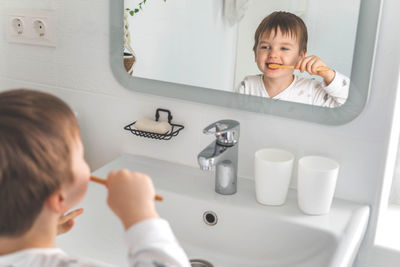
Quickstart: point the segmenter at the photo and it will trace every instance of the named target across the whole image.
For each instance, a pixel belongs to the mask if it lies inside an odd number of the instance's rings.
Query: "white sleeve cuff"
[[[350,84],[350,79],[344,75],[336,71],[335,72],[335,76],[332,82],[327,86],[326,85],[324,81],[323,85],[324,84],[325,91],[330,95],[335,95],[342,91],[345,92],[347,92]]]
[[[161,218],[155,219],[148,219],[138,223],[130,227],[126,232],[126,238],[129,248],[148,246],[146,245],[156,243],[163,241],[175,243],[176,241],[175,237],[167,221]]]
[[[150,267],[159,266],[190,267],[190,264],[186,254],[179,244],[175,237],[169,224],[166,220],[159,218],[155,219],[148,219],[134,225],[127,230],[126,235],[127,242],[129,246],[129,259],[131,266]]]

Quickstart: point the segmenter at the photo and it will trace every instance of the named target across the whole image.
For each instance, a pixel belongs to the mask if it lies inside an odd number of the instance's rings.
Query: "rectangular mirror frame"
[[[302,120],[329,125],[339,125],[347,123],[357,117],[362,111],[368,99],[375,54],[375,49],[378,37],[379,24],[383,0],[361,0],[355,47],[354,52],[349,96],[345,104],[336,108],[326,108],[291,102],[270,99],[199,87],[129,76],[123,65],[123,24],[124,0],[110,0],[110,61],[112,72],[119,83],[126,88],[142,93],[151,94],[225,107],[285,117],[298,120]]]

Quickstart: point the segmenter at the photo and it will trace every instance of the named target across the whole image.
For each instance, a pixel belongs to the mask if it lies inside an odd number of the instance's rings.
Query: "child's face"
[[[305,56],[305,51],[299,51],[299,44],[297,40],[294,36],[288,35],[283,35],[279,27],[276,36],[273,30],[270,35],[263,34],[260,39],[257,46],[255,53],[255,61],[260,71],[263,72],[265,77],[270,78],[276,78],[288,76],[292,77],[294,70],[290,69],[272,69],[268,67],[268,64],[274,63],[275,64],[291,65],[295,65],[299,60]]]
[[[74,176],[73,179],[73,183],[65,186],[65,192],[67,196],[67,203],[68,209],[73,207],[78,204],[82,201],[86,193],[90,177],[90,169],[84,158],[84,149],[80,138],[77,138],[74,143],[72,150],[72,172]]]

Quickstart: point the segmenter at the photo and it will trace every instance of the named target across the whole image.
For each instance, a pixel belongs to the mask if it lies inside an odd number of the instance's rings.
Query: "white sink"
[[[139,156],[127,155],[121,156],[93,173],[97,176],[106,178],[108,171],[124,168],[149,174],[153,179],[157,193],[164,196],[164,201],[156,204],[160,215],[169,221],[177,237],[190,259],[203,259],[218,267],[252,266],[275,267],[351,267],[367,225],[369,213],[368,206],[335,199],[330,214],[322,216],[306,216],[298,209],[295,191],[290,191],[286,204],[278,207],[264,206],[257,203],[255,197],[254,182],[246,179],[238,179],[238,193],[228,196],[220,195],[214,192],[214,172],[205,172],[195,168]],[[59,238],[58,246],[75,255],[83,255],[114,264],[118,266],[128,266],[121,225],[105,205],[106,191],[102,186],[92,185],[83,204],[85,215],[77,221],[75,229],[70,233]],[[214,226],[206,225],[202,214],[210,210],[216,214],[218,221]]]

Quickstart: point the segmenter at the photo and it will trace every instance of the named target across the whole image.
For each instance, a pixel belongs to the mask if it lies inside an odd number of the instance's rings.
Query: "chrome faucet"
[[[198,158],[199,165],[202,170],[211,170],[214,165],[216,168],[215,191],[220,194],[227,195],[236,193],[237,189],[237,179],[238,157],[238,151],[240,130],[240,126],[239,122],[232,120],[220,120],[210,125],[203,130],[203,133],[208,134],[213,134],[216,136],[216,140],[209,145],[202,151],[199,153]]]

